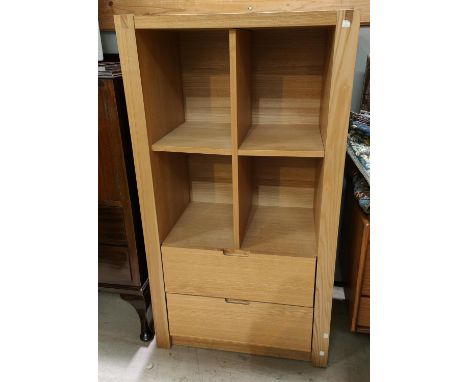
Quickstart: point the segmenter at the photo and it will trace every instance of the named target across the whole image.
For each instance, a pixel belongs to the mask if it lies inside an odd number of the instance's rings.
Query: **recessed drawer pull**
[[[234,256],[243,257],[247,257],[249,256],[248,252],[246,252],[232,251],[223,249],[222,251],[224,256]]]
[[[234,299],[229,298],[225,298],[225,302],[227,303],[238,304],[248,305],[250,302],[246,300]]]

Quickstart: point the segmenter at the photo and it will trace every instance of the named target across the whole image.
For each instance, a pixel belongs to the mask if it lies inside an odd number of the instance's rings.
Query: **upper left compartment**
[[[148,132],[153,151],[227,155],[231,154],[229,46],[229,30],[142,30],[136,31],[139,62]]]

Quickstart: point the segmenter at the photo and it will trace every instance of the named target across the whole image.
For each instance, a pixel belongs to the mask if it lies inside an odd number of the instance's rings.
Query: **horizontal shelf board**
[[[250,213],[244,239],[240,249],[247,251],[261,253],[278,255],[308,257],[316,257],[317,253],[313,209],[309,208],[253,206]]]
[[[238,155],[249,156],[282,156],[305,157],[324,157],[324,148],[320,131],[318,126],[310,125],[304,125],[261,124],[257,125],[253,125],[247,134],[238,151]]]
[[[134,17],[136,29],[179,29],[202,28],[220,28],[224,29],[233,28],[253,28],[276,27],[288,27],[329,26],[336,25],[337,19],[337,11],[316,11],[314,12],[276,12],[229,14],[182,14],[136,15]]]
[[[163,244],[172,247],[205,249],[214,249],[233,248],[233,208],[232,204],[197,202],[190,202],[185,210],[170,232]]]
[[[176,152],[191,153],[210,154],[231,155],[231,135],[229,123],[214,123],[192,122],[185,122],[176,128],[152,145],[152,151]]]

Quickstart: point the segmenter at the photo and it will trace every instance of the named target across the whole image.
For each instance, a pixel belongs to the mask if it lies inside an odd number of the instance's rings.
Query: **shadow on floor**
[[[355,334],[348,331],[345,302],[334,300],[333,307],[329,365],[327,369],[313,368],[309,362],[280,359],[237,353],[177,346],[167,349],[157,349],[154,339],[151,343],[144,343],[139,340],[140,328],[138,316],[134,309],[116,295],[99,292],[99,382],[106,382],[156,382],[222,382],[277,381],[294,382],[298,381],[329,382],[369,382],[369,336],[364,334]]]

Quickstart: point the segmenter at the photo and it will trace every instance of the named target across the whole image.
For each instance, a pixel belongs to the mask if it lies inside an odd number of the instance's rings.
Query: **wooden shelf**
[[[281,207],[252,206],[243,242],[241,247],[243,250],[267,254],[306,257],[316,257],[317,255],[313,208]]]
[[[231,204],[216,203],[190,202],[185,210],[170,232],[163,244],[172,247],[211,249],[233,248],[233,221],[232,212],[233,208]]]
[[[210,154],[231,155],[231,141],[230,124],[226,123],[213,123],[191,122],[184,122],[176,128],[152,145],[152,151],[178,152],[191,153]]]
[[[324,149],[321,134],[318,126],[301,124],[302,125],[263,124],[252,126],[238,151],[239,155],[250,156],[283,156],[306,157],[324,157]]]

